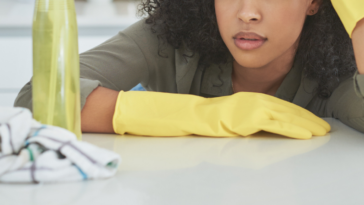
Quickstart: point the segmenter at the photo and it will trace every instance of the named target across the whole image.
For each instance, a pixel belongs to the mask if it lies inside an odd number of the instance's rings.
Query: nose
[[[262,17],[261,13],[259,12],[258,5],[256,5],[256,1],[254,0],[242,0],[237,14],[237,17],[241,20],[246,23],[252,23],[261,21]]]

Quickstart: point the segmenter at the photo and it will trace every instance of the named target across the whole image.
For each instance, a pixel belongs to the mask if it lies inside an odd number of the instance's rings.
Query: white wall
[[[0,0],[0,106],[12,106],[17,94],[24,84],[28,82],[32,75],[32,47],[31,30],[32,16],[34,8],[34,0]],[[79,49],[80,53],[88,50],[100,44],[139,19],[135,16],[137,3],[133,2],[121,2],[113,4],[110,3],[106,4],[77,2],[76,7],[78,16],[77,17],[79,29]]]
[[[32,75],[32,42],[31,37],[1,37],[0,40],[0,106],[12,106],[17,94],[24,84],[28,82]],[[79,41],[79,49],[81,53],[92,48],[100,44],[109,38],[111,36],[80,36]]]

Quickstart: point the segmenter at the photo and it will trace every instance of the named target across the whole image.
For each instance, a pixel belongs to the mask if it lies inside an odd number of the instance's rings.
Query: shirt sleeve
[[[364,74],[359,74],[357,70],[353,77],[349,78],[341,83],[335,90],[332,94],[330,98],[327,103],[326,110],[326,116],[336,118],[345,124],[359,131],[364,133]]]
[[[86,99],[93,90],[99,86],[104,87],[118,91],[125,90],[129,90],[141,82],[144,86],[148,84],[148,78],[149,74],[148,65],[141,48],[136,42],[140,37],[142,41],[153,38],[152,33],[149,31],[144,30],[145,24],[143,20],[141,20],[100,45],[84,53],[80,54],[80,77],[81,109],[85,105]],[[30,80],[20,91],[15,101],[14,106],[21,107],[25,107],[32,110],[32,85]]]

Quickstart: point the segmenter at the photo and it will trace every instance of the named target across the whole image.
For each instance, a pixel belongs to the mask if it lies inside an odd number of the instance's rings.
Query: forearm
[[[86,103],[82,110],[81,115],[81,126],[82,132],[105,133],[114,133],[112,122],[113,117],[115,109],[116,102],[119,92],[117,91],[102,87],[97,87],[87,98]]]
[[[356,61],[359,73],[362,74],[364,74],[364,19],[362,19],[362,20],[358,22],[352,34],[352,39],[354,50]]]

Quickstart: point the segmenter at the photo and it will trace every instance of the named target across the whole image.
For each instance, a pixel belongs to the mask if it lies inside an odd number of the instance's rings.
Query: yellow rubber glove
[[[199,135],[217,137],[224,137],[247,136],[263,130],[293,138],[302,139],[308,139],[315,135],[324,135],[332,129],[328,123],[307,110],[294,104],[266,94],[247,92],[240,92],[230,96],[219,97],[215,98],[205,98],[193,95],[134,91],[125,92],[121,91],[119,94],[113,119],[113,127],[115,132],[119,134],[127,133],[136,135],[159,136],[181,136],[194,134]]]
[[[350,37],[351,37],[353,31],[358,21],[359,21],[364,18],[364,0],[331,0],[332,3],[335,9],[343,23]]]

